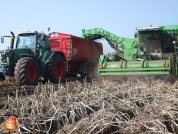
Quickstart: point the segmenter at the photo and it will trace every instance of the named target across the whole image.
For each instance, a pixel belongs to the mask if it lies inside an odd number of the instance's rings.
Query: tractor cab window
[[[37,46],[38,44],[43,51],[47,49],[48,47],[47,39],[45,37],[44,40],[41,40],[41,35],[40,34],[38,35]]]
[[[41,36],[39,34],[38,39],[38,40],[37,44],[40,45],[41,48],[46,48],[47,46],[45,38],[44,40],[41,40]]]
[[[37,42],[37,46],[38,44],[39,48],[37,48],[39,55],[43,56],[41,55],[47,50],[48,46],[46,39],[46,38],[43,40],[41,40],[41,34],[39,34],[38,37]]]
[[[143,47],[144,51],[151,53],[157,53],[162,52],[161,36],[161,32],[159,31],[143,31],[139,33],[139,46],[142,47]]]
[[[17,39],[16,48],[26,48],[35,49],[35,40],[36,38],[34,34],[25,34],[23,35],[19,35]]]

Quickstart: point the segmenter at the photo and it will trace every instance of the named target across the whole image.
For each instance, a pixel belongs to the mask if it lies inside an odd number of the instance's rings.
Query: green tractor
[[[166,81],[172,82],[177,80],[178,72],[178,46],[177,39],[178,25],[167,25],[155,27],[151,26],[147,27],[140,27],[136,28],[135,38],[131,39],[120,37],[110,32],[100,28],[96,28],[88,30],[82,30],[82,37],[87,39],[94,40],[103,38],[107,40],[111,47],[117,51],[111,55],[100,55],[98,66],[98,72],[100,76],[106,78],[110,78],[114,80],[125,79],[130,79],[128,78],[135,79],[140,78],[144,79],[146,78],[151,80],[156,79],[160,79]]]
[[[7,49],[0,52],[0,80],[4,80],[6,76],[14,76],[16,84],[19,85],[37,85],[41,76],[44,78],[44,82],[46,82],[49,80],[54,83],[54,84],[59,82],[60,81],[64,81],[65,77],[65,59],[63,53],[59,51],[58,52],[52,51],[51,51],[48,39],[48,37],[45,33],[41,32],[33,31],[21,31],[15,36],[13,32],[11,32],[12,36],[1,36],[1,43],[5,42],[4,41],[4,37],[10,37],[11,41],[11,43],[10,48]]]

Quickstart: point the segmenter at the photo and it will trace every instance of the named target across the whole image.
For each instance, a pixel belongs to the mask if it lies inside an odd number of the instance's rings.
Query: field
[[[35,133],[78,134],[106,134],[110,133],[115,134],[121,134],[130,133],[134,134],[143,133],[178,133],[178,81],[171,85],[170,83],[165,83],[161,81],[132,81],[130,80],[125,82],[121,81],[114,82],[109,80],[104,80],[101,82],[93,81],[90,83],[77,81],[73,81],[63,84],[55,85],[48,83],[45,85],[39,85],[33,90],[26,89],[26,87],[21,87],[17,88],[10,94],[6,93],[4,96],[1,92],[1,109],[0,111],[1,123],[4,121],[4,117],[13,114],[17,116],[20,130],[23,134],[30,133],[28,134]],[[3,87],[5,91],[7,87]]]

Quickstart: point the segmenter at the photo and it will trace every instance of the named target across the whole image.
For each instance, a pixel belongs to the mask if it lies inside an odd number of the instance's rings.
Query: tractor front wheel
[[[36,85],[38,84],[39,76],[39,71],[40,71],[38,62],[37,61],[37,60],[31,57],[25,57],[21,58],[16,64],[15,69],[14,75],[15,73],[15,80],[18,85]]]
[[[48,63],[46,67],[45,74],[45,82],[47,82],[47,80],[48,80],[53,83],[55,84],[59,83],[59,81],[60,79],[60,82],[64,82],[65,80],[65,74],[66,76],[65,69],[65,61],[62,55],[56,55],[54,59],[53,63]]]

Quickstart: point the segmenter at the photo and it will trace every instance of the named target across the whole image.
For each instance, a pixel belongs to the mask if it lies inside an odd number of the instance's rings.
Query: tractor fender
[[[62,55],[66,62],[66,59],[63,53],[64,52],[58,51],[51,51],[51,53],[47,58],[47,59],[45,63],[45,65],[48,63],[52,63],[54,59],[55,56],[59,54]]]
[[[87,72],[88,71],[87,68],[90,63],[91,62],[82,62],[79,66],[78,72],[81,72],[79,73],[83,72]]]
[[[60,54],[61,55],[62,55],[65,60],[66,61],[65,57],[63,53],[64,52],[58,51],[49,51],[48,53],[50,54],[46,57],[46,61],[41,63],[41,76],[44,77],[45,72],[47,64],[50,63],[52,63],[56,55]]]
[[[35,56],[28,54],[20,54],[20,58],[18,59],[25,57],[30,57],[36,60],[37,60],[38,64],[40,65],[41,64],[39,58],[38,60]]]
[[[35,57],[33,55],[27,54],[20,54],[20,58],[25,57]]]

